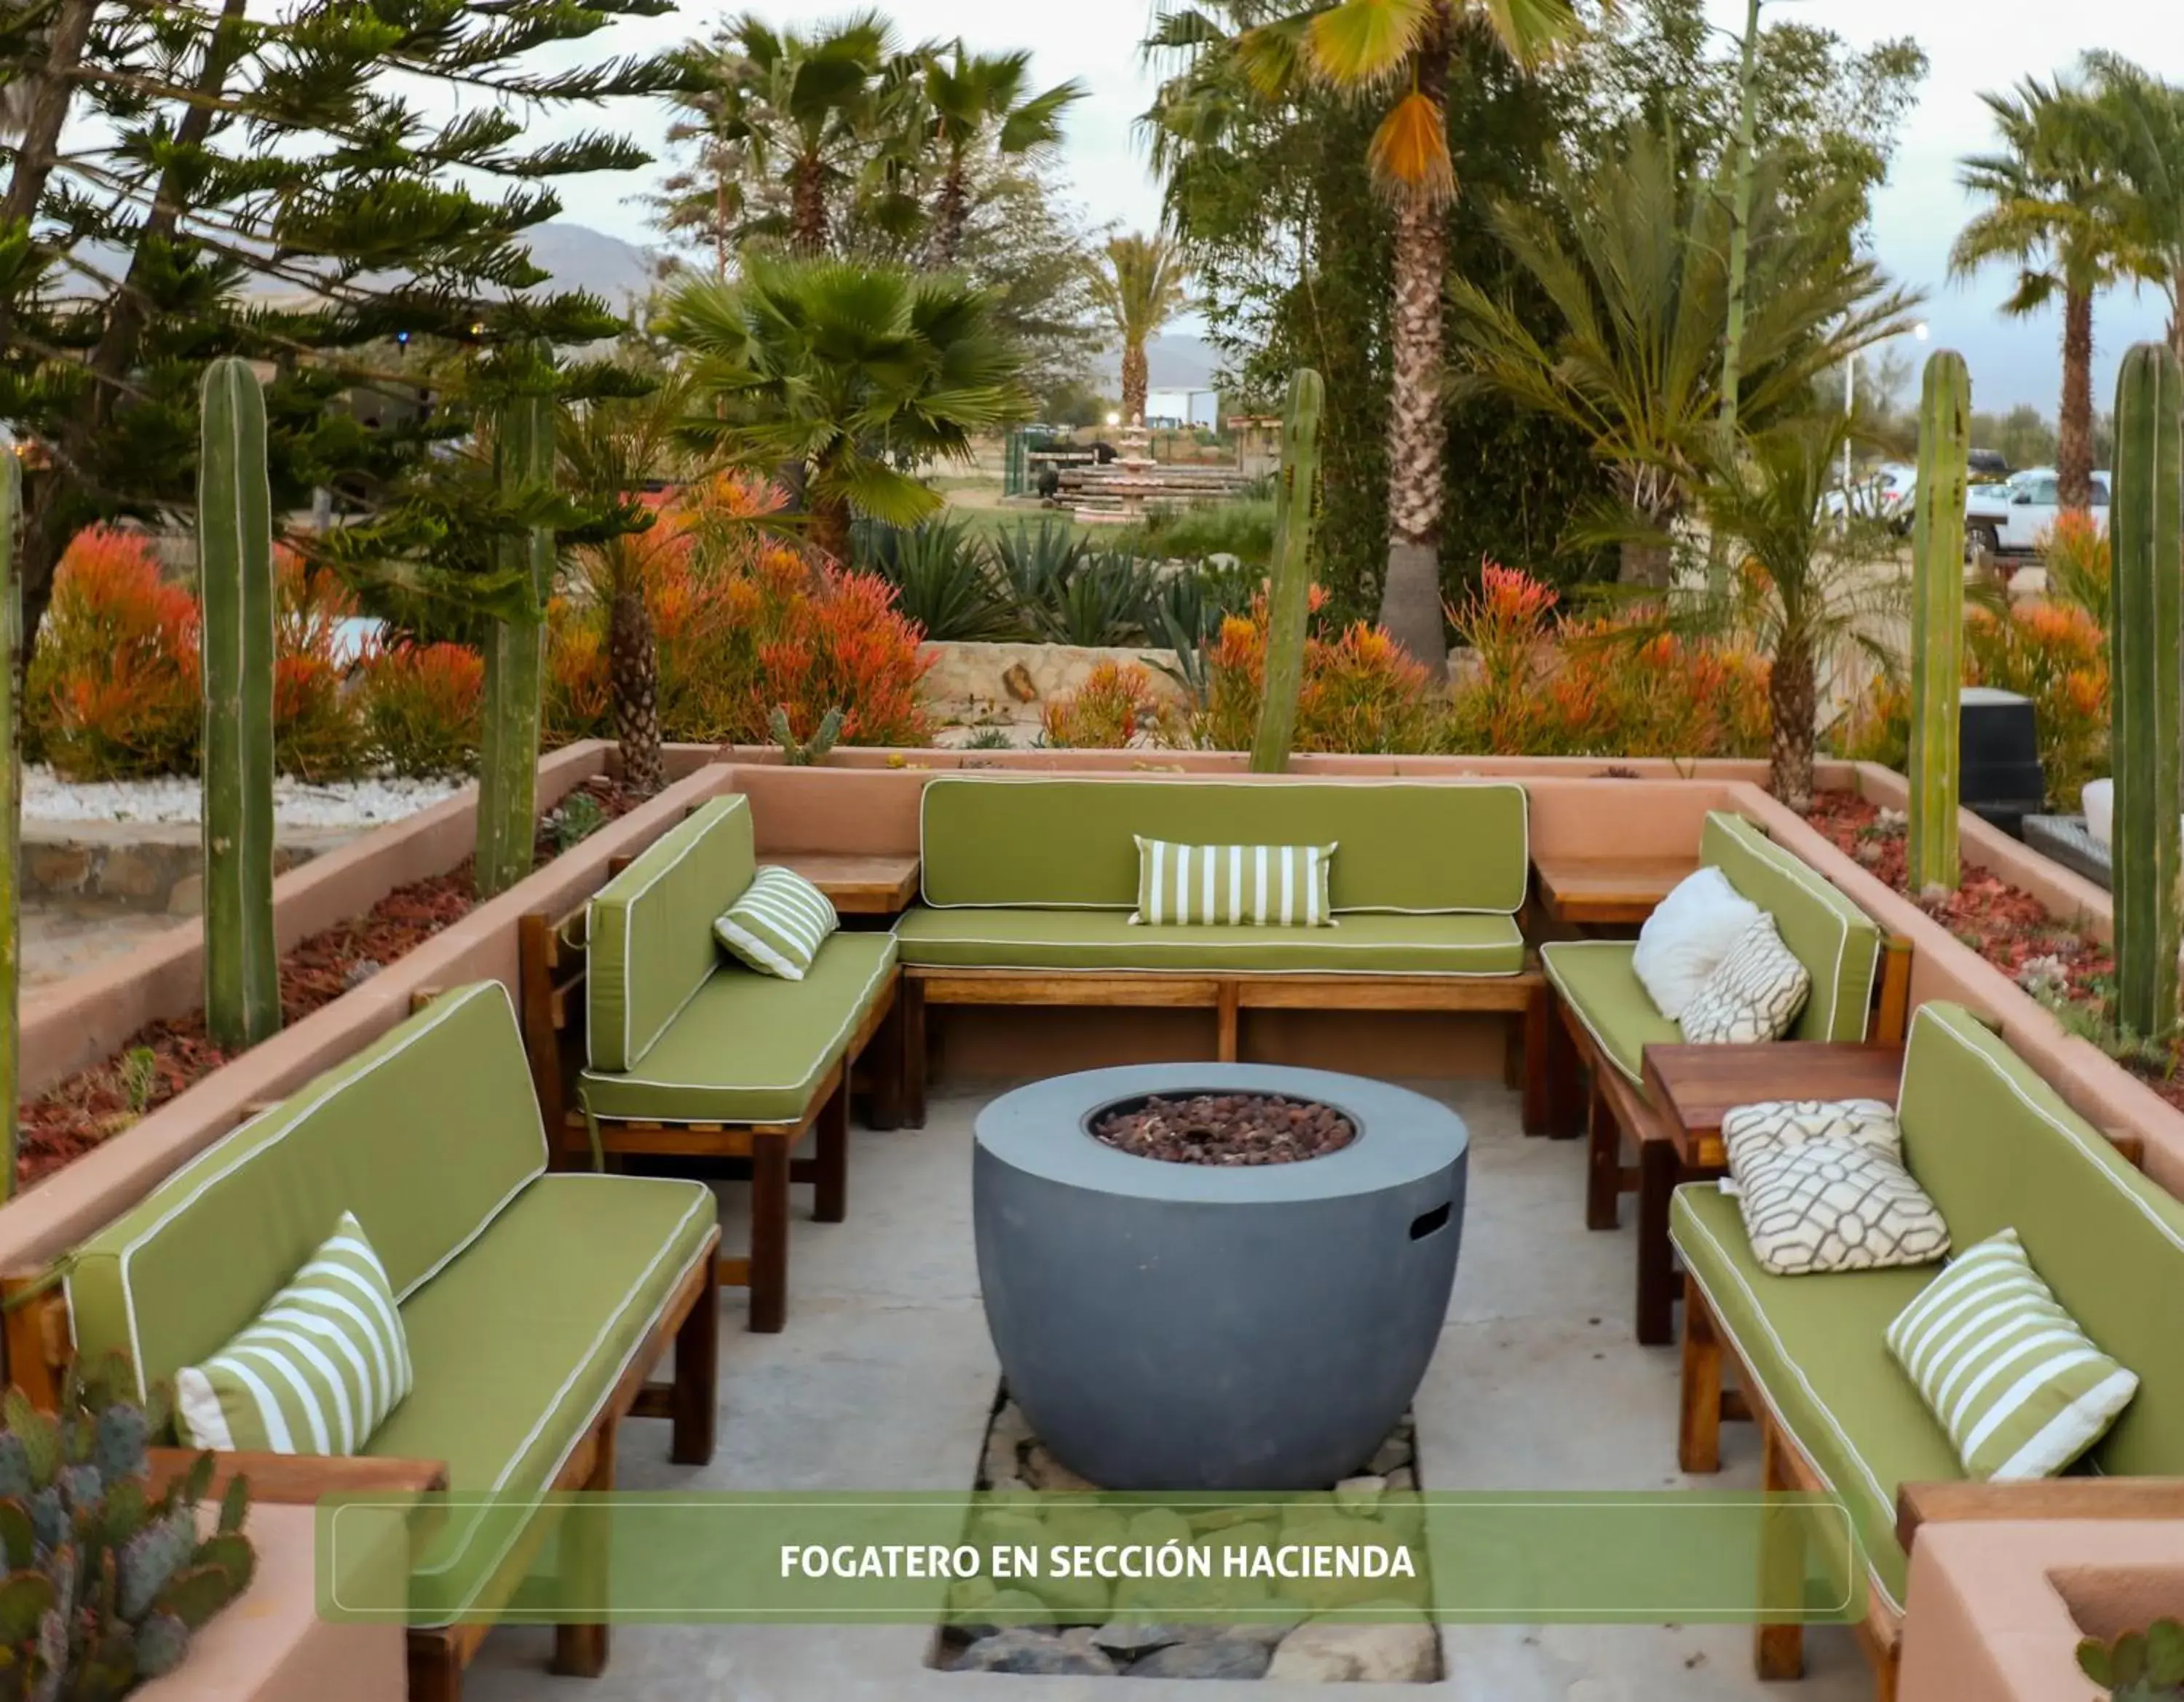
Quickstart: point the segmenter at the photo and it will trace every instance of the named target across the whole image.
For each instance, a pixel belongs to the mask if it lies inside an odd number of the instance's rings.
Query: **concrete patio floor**
[[[632,1420],[621,1432],[621,1487],[722,1489],[966,1489],[972,1480],[999,1374],[980,1308],[970,1219],[971,1122],[983,1093],[936,1096],[925,1131],[854,1135],[849,1222],[794,1222],[788,1325],[777,1337],[747,1333],[741,1293],[724,1294],[720,1447],[712,1466],[696,1473],[666,1464],[666,1427]],[[1675,1470],[1677,1354],[1634,1343],[1630,1232],[1589,1234],[1582,1226],[1582,1149],[1521,1135],[1514,1097],[1494,1084],[1466,1082],[1429,1089],[1465,1115],[1474,1141],[1464,1235],[1451,1311],[1414,1409],[1426,1488],[1626,1488],[1756,1485],[1758,1448],[1749,1426],[1730,1426],[1722,1477],[1685,1480]],[[1115,1698],[1117,1680],[948,1674],[925,1666],[928,1628],[886,1627],[618,1627],[606,1674],[591,1682],[548,1675],[550,1632],[511,1628],[489,1637],[468,1677],[472,1702],[964,1702],[1000,1694],[1048,1702]],[[1485,1702],[1730,1702],[1730,1699],[1843,1702],[1872,1696],[1870,1673],[1848,1630],[1808,1632],[1808,1677],[1799,1687],[1763,1686],[1752,1674],[1750,1632],[1736,1627],[1444,1627],[1444,1681],[1401,1693]],[[1138,1679],[1120,1694],[1145,1702],[1206,1702],[1210,1694],[1293,1702],[1328,1694],[1328,1685]],[[724,1189],[727,1243],[744,1244],[743,1189]]]

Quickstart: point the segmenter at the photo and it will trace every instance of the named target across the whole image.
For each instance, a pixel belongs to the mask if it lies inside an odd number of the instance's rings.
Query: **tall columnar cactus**
[[[534,526],[526,535],[504,541],[505,568],[526,589],[518,614],[493,622],[486,641],[475,884],[481,898],[498,894],[523,879],[532,869],[536,832],[536,774],[539,748],[545,632],[543,613],[554,573],[555,542],[551,528]],[[536,391],[512,397],[499,410],[495,430],[495,464],[503,494],[513,503],[551,484],[554,470],[554,408],[551,396]]]
[[[1275,492],[1274,536],[1270,570],[1268,633],[1261,710],[1249,765],[1253,772],[1279,773],[1287,770],[1302,684],[1303,657],[1310,608],[1309,545],[1315,513],[1319,459],[1318,441],[1324,394],[1322,376],[1312,368],[1297,368],[1291,375],[1284,420],[1282,462]]]
[[[1914,526],[1914,591],[1908,873],[1912,891],[1954,890],[1959,880],[1958,806],[1960,770],[1959,709],[1964,632],[1964,546],[1967,498],[1970,383],[1965,361],[1953,351],[1940,351],[1926,363],[1920,411]]]
[[[14,540],[20,506],[21,467],[16,455],[0,450],[0,1200],[12,1195],[16,1168],[20,1075],[20,765],[17,686],[20,665],[20,598],[14,565]]]
[[[2184,941],[2184,835],[2180,835],[2180,710],[2184,710],[2184,370],[2164,344],[2136,346],[2126,357],[2119,380],[2112,485],[2113,609],[2110,627],[2112,754],[2114,783],[2113,851],[2118,1023],[2148,1039],[2169,1034],[2177,1021],[2179,941]]]
[[[275,597],[265,403],[258,381],[247,361],[226,357],[209,365],[203,383],[198,516],[203,725],[202,743],[205,995],[208,1032],[215,1043],[231,1049],[254,1045],[278,1031],[281,1016],[273,903]]]

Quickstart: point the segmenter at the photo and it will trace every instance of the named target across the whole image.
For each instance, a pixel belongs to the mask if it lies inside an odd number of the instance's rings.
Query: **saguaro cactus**
[[[1970,384],[1965,361],[1953,351],[1940,351],[1925,364],[1920,414],[1914,525],[1914,591],[1908,873],[1913,892],[1954,888],[1959,881],[1958,804],[1960,770],[1959,705],[1963,658],[1964,548],[1967,495]]]
[[[1319,430],[1325,392],[1320,374],[1308,367],[1292,372],[1284,420],[1282,463],[1275,492],[1274,538],[1270,567],[1269,626],[1260,715],[1249,765],[1253,772],[1279,773],[1286,770],[1295,726],[1310,600],[1308,551],[1316,505]]]
[[[2142,1037],[2164,1037],[2178,1021],[2178,954],[2184,934],[2184,844],[2180,844],[2180,709],[2184,709],[2184,370],[2167,346],[2144,342],[2127,353],[2119,378],[2110,524],[2113,545],[2113,610],[2110,626],[2112,751],[2114,783],[2113,854],[2118,1022]]]
[[[536,775],[539,747],[545,632],[543,612],[551,588],[556,543],[551,529],[534,526],[526,537],[505,541],[509,567],[529,589],[521,614],[493,622],[486,641],[475,882],[480,898],[492,897],[524,878],[532,869],[536,832]],[[550,396],[537,390],[512,397],[499,411],[495,436],[495,465],[501,487],[512,498],[550,485],[554,471],[554,409]]]
[[[20,600],[19,582],[14,570],[14,540],[20,506],[20,464],[15,455],[0,449],[0,1200],[12,1196],[16,1171],[20,1071],[20,765],[17,689],[20,667]]]
[[[203,378],[198,497],[198,546],[202,612],[201,664],[204,716],[202,743],[205,996],[208,1032],[216,1044],[233,1049],[254,1045],[278,1030],[281,1015],[273,905],[275,596],[265,404],[258,381],[247,361],[230,357],[210,364]]]

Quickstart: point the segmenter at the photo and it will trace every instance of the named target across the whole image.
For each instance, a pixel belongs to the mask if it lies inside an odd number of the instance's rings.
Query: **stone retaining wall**
[[[90,898],[128,909],[186,915],[199,914],[203,907],[201,832],[198,824],[39,820],[23,825],[21,876],[25,897]],[[350,842],[366,829],[282,829],[276,843],[273,869],[277,876]]]
[[[939,720],[975,724],[1038,723],[1046,702],[1076,690],[1101,661],[1142,665],[1160,698],[1180,703],[1184,691],[1167,671],[1178,663],[1175,651],[1156,648],[1095,648],[1022,642],[925,642],[920,652],[930,663],[924,681],[924,695]]]

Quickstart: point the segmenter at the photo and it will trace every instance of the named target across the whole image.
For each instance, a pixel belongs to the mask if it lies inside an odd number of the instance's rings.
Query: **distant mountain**
[[[644,249],[621,239],[578,224],[554,220],[535,228],[527,237],[534,262],[550,273],[560,289],[587,291],[603,298],[610,309],[619,312],[649,292],[654,276],[652,260]]]

